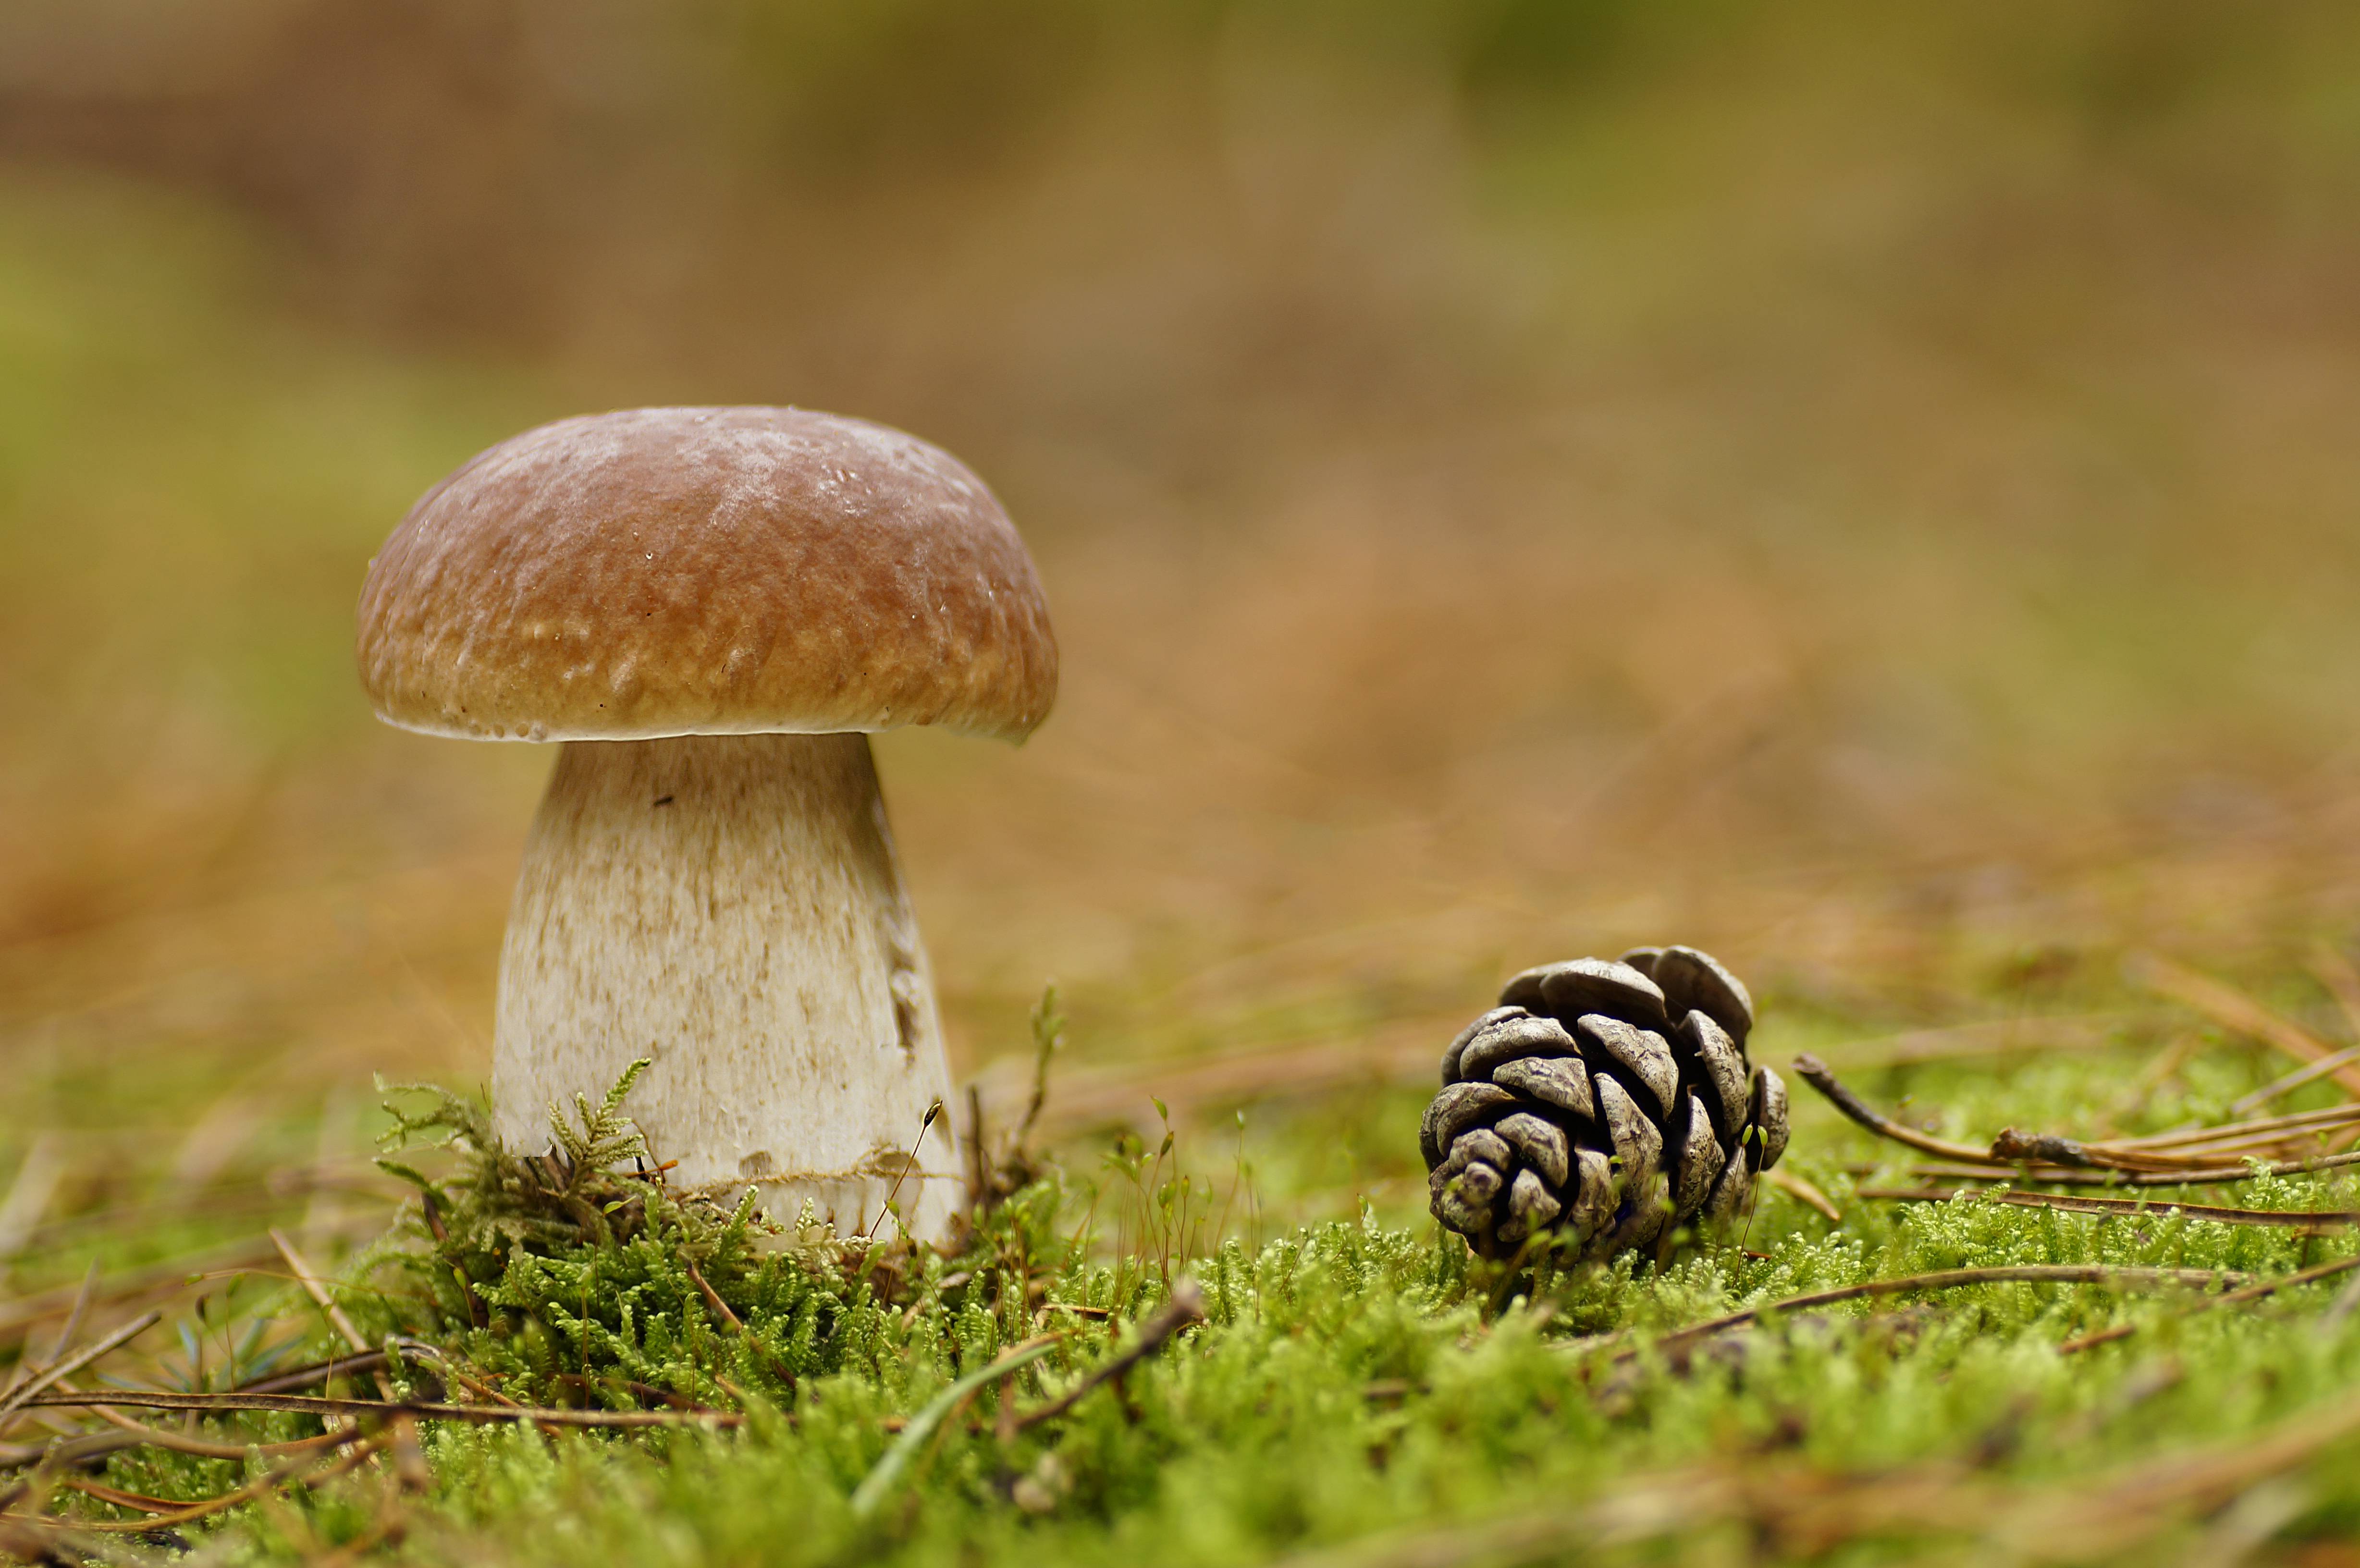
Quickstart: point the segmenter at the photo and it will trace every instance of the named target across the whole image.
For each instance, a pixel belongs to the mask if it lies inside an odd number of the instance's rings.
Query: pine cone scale
[[[1570,1171],[1570,1146],[1563,1130],[1530,1112],[1521,1112],[1503,1118],[1495,1129],[1517,1156],[1552,1187],[1563,1187]]]
[[[1505,1063],[1492,1071],[1493,1083],[1515,1094],[1535,1100],[1580,1120],[1594,1121],[1599,1113],[1589,1076],[1579,1057],[1568,1059],[1527,1059]]]
[[[1674,1106],[1680,1070],[1662,1035],[1634,1027],[1600,1013],[1579,1016],[1576,1027],[1585,1061],[1616,1069],[1627,1090],[1644,1092],[1658,1117],[1668,1116]]]
[[[1713,1118],[1715,1132],[1724,1140],[1732,1140],[1750,1113],[1745,1059],[1741,1047],[1726,1029],[1702,1010],[1690,1010],[1675,1031],[1676,1038],[1699,1064],[1709,1096],[1706,1101],[1709,1111],[1717,1113]]]

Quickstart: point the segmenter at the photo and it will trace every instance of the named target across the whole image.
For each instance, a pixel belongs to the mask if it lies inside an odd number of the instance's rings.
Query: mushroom
[[[1022,540],[983,483],[944,451],[879,424],[789,408],[645,408],[560,420],[490,447],[426,493],[371,563],[359,603],[357,659],[377,716],[397,726],[445,736],[564,743],[528,841],[501,953],[493,1077],[495,1128],[510,1148],[546,1148],[550,1108],[606,1092],[638,1057],[651,1059],[630,1109],[678,1189],[727,1195],[755,1185],[767,1214],[792,1224],[807,1201],[843,1233],[877,1227],[890,1201],[905,1233],[938,1240],[964,1204],[958,1138],[938,1108],[950,1086],[926,958],[879,789],[867,732],[918,724],[1022,741],[1054,699],[1058,658],[1043,593]]]

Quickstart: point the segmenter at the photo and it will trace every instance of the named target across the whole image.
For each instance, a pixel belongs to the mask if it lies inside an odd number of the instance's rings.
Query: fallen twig
[[[1986,1149],[1932,1137],[1881,1116],[1838,1079],[1819,1058],[1806,1052],[1793,1059],[1794,1071],[1851,1119],[1878,1136],[1929,1154],[1963,1163],[1992,1164]]]
[[[2197,1186],[2228,1184],[2267,1175],[2307,1173],[2360,1164],[2360,1153],[2349,1153],[2313,1160],[2256,1164],[2240,1167],[2140,1172],[2106,1169],[2005,1165],[1994,1162],[1915,1165],[1910,1173],[1925,1179],[1985,1181],[2029,1181],[2042,1184],[2115,1188]]]
[[[2093,1215],[2168,1218],[2175,1215],[2232,1225],[2296,1228],[2306,1234],[2324,1234],[2360,1224],[2360,1211],[2273,1211],[2058,1193],[2025,1192],[2003,1188],[1984,1188],[1970,1193],[1979,1200],[2022,1207],[2045,1208]],[[1857,1194],[1867,1199],[1906,1202],[1949,1202],[1960,1195],[1958,1190],[1863,1188]]]
[[[2337,1131],[2360,1123],[2360,1107],[2346,1107],[2212,1128],[2182,1129],[2144,1140],[2085,1141],[2005,1128],[1986,1149],[1932,1137],[1885,1117],[1868,1105],[1820,1061],[1808,1053],[1794,1059],[1795,1073],[1850,1118],[1876,1135],[1952,1162],[1921,1170],[1925,1175],[2101,1185],[2181,1185],[2245,1181],[2256,1176],[2309,1172],[2360,1163],[2360,1151],[2271,1160],[2260,1158],[2261,1148],[2292,1146],[2331,1126]]]
[[[257,1410],[350,1417],[407,1415],[426,1420],[456,1420],[480,1423],[527,1421],[552,1425],[590,1428],[618,1428],[741,1425],[746,1419],[739,1413],[701,1409],[690,1411],[625,1411],[458,1405],[442,1402],[333,1399],[296,1395],[108,1389],[103,1392],[43,1394],[25,1401],[27,1408],[88,1408],[100,1405],[210,1412]]]
[[[2050,1134],[2027,1134],[2006,1127],[1994,1137],[1987,1159],[1991,1163],[2010,1166],[2042,1165],[2109,1170],[2145,1175],[2186,1175],[2194,1178],[2229,1174],[2239,1180],[2256,1172],[2249,1168],[2256,1160],[2271,1167],[2313,1169],[2345,1161],[2336,1156],[2266,1160],[2263,1155],[2272,1148],[2281,1149],[2313,1129],[2303,1127],[2216,1140],[2205,1147],[2186,1144],[2158,1151],[2115,1142],[2084,1141]]]
[[[47,1455],[64,1465],[132,1448],[151,1446],[200,1457],[237,1460],[311,1452],[355,1441],[359,1434],[351,1428],[279,1443],[248,1443],[211,1441],[137,1423],[104,1404],[92,1404],[91,1412],[119,1430],[34,1443],[0,1446],[0,1469],[36,1464]],[[106,1396],[93,1392],[93,1400]]]
[[[1203,1318],[1202,1290],[1192,1280],[1183,1280],[1174,1286],[1170,1301],[1153,1317],[1141,1324],[1138,1338],[1120,1353],[1086,1377],[1074,1388],[1047,1404],[1018,1415],[1012,1425],[1020,1431],[1065,1413],[1098,1387],[1119,1377],[1156,1350],[1180,1329]]]

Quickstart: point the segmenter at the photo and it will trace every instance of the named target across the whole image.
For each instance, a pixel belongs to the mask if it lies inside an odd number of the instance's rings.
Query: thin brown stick
[[[332,1358],[258,1378],[238,1386],[234,1391],[262,1394],[294,1391],[327,1381],[337,1375],[368,1371],[384,1367],[390,1358],[383,1350],[373,1350],[360,1354]]]
[[[695,1285],[706,1302],[732,1331],[742,1334],[745,1330],[743,1323],[706,1280],[693,1259],[683,1258],[682,1261],[692,1282]]]
[[[49,1356],[37,1360],[27,1355],[19,1361],[5,1390],[0,1390],[0,1399],[11,1399],[34,1377],[44,1373],[64,1355],[78,1334],[100,1274],[100,1264],[94,1258],[86,1271],[73,1307]]]
[[[2005,1128],[1987,1151],[1921,1134],[1876,1113],[1815,1057],[1806,1053],[1794,1060],[1796,1073],[1849,1117],[1874,1134],[1952,1161],[1952,1167],[1920,1168],[1923,1174],[1987,1180],[2009,1178],[2045,1182],[2110,1185],[2179,1185],[2245,1181],[2259,1175],[2294,1174],[2360,1164],[2360,1152],[2266,1162],[2242,1158],[2207,1162],[2185,1160],[2179,1162],[2120,1144],[2087,1144],[2052,1135],[2024,1134]]]
[[[137,1533],[196,1521],[245,1503],[291,1481],[308,1488],[350,1472],[389,1443],[390,1434],[381,1433],[355,1443],[352,1449],[308,1475],[301,1473],[309,1460],[300,1460],[278,1466],[244,1486],[200,1503],[182,1507],[179,1511],[131,1521],[81,1521],[77,1528],[108,1533]]]
[[[1838,1079],[1819,1058],[1806,1052],[1794,1058],[1794,1071],[1850,1118],[1876,1135],[1939,1157],[1965,1162],[1992,1163],[1986,1149],[1939,1138],[1908,1127],[1876,1112]]]
[[[2272,1161],[2139,1171],[2103,1168],[2075,1170],[2033,1165],[1996,1167],[1946,1171],[1938,1167],[1919,1167],[1921,1172],[1933,1175],[1956,1174],[1984,1180],[2018,1179],[2046,1183],[2128,1187],[2213,1185],[2240,1182],[2260,1176],[2309,1173],[2360,1164],[2360,1151],[2311,1160]]]
[[[235,1460],[311,1452],[354,1441],[359,1433],[349,1428],[279,1443],[244,1443],[210,1441],[148,1426],[132,1421],[107,1405],[92,1405],[91,1412],[117,1429],[40,1443],[0,1447],[0,1468],[33,1464],[50,1453],[60,1465],[133,1448],[149,1446],[202,1457]]]
[[[2006,1189],[1985,1189],[1972,1194],[1980,1200],[2028,1208],[2046,1208],[2091,1215],[2168,1218],[2176,1215],[2223,1224],[2292,1228],[2306,1234],[2327,1234],[2360,1224],[2360,1211],[2273,1211],[2058,1193],[2024,1192]],[[1956,1192],[1930,1189],[1862,1188],[1857,1193],[1861,1198],[1901,1202],[1949,1202],[1958,1195]]]
[[[1140,1326],[1139,1336],[1130,1346],[1086,1376],[1073,1389],[1041,1407],[1017,1415],[1011,1424],[1014,1431],[1021,1431],[1066,1413],[1098,1387],[1123,1375],[1132,1367],[1153,1354],[1182,1328],[1203,1318],[1202,1291],[1193,1280],[1184,1279],[1175,1284],[1165,1306]]]
[[[276,1249],[334,1330],[355,1354],[366,1354],[373,1348],[328,1290],[324,1282],[284,1232],[274,1226],[267,1232]],[[386,1375],[382,1363],[369,1374],[381,1399],[392,1399],[395,1387]]]
[[[2309,1032],[2234,987],[2151,953],[2133,953],[2125,963],[2125,974],[2136,982],[2193,1008],[2226,1029],[2266,1042],[2302,1063],[2315,1062],[2334,1053],[2333,1050]],[[2360,1094],[2360,1065],[2335,1069],[2333,1078],[2346,1089]]]
[[[2281,1290],[2360,1269],[2360,1256],[2335,1260],[2277,1279],[2265,1280],[2199,1301],[2181,1316],[2191,1315],[2219,1306],[2235,1304],[2261,1299]],[[2136,1334],[2139,1324],[2124,1323],[2059,1345],[2058,1355],[2069,1355],[2125,1338]]]
[[[267,1232],[276,1249],[325,1317],[355,1354],[366,1354],[374,1349],[328,1290],[322,1279],[283,1232],[273,1226]]]
[[[143,1494],[126,1491],[79,1476],[65,1475],[58,1478],[58,1484],[112,1505],[150,1514],[171,1513],[191,1506],[184,1500],[165,1499]]]
[[[1994,1138],[1988,1159],[1991,1163],[2011,1167],[2044,1164],[2115,1171],[2136,1174],[2188,1172],[2194,1175],[2227,1173],[2241,1179],[2247,1174],[2247,1160],[2262,1159],[2266,1149],[2284,1144],[2285,1139],[2263,1139],[2263,1147],[2241,1153],[2232,1147],[2196,1152],[2177,1149],[2159,1154],[2098,1143],[2088,1143],[2057,1135],[2023,1133],[2005,1127]],[[2272,1163],[2315,1166],[2315,1162],[2280,1160]]]
[[[521,1412],[525,1407],[497,1388],[472,1376],[443,1350],[421,1340],[400,1337],[393,1342],[406,1356],[414,1361],[423,1358],[433,1363],[440,1376],[461,1386],[477,1396],[513,1411]],[[544,1422],[538,1427],[546,1436],[556,1437],[560,1428]]]
[[[735,1412],[700,1410],[694,1411],[623,1411],[473,1406],[436,1402],[331,1399],[307,1396],[108,1389],[103,1393],[49,1393],[27,1400],[27,1408],[87,1408],[98,1405],[213,1412],[259,1410],[348,1417],[410,1415],[421,1419],[500,1422],[526,1420],[563,1426],[625,1429],[628,1428],[742,1424],[744,1417]]]
[[[2243,1114],[2280,1097],[2350,1064],[2360,1063],[2360,1045],[2343,1049],[2327,1057],[2289,1073],[2233,1103],[2232,1114]]]
[[[2131,1287],[2216,1287],[2244,1280],[2248,1277],[2225,1271],[2104,1265],[2051,1265],[2008,1266],[1948,1270],[1876,1280],[1797,1296],[1675,1330],[1655,1341],[1657,1348],[1676,1348],[1721,1332],[1749,1324],[1766,1312],[1784,1312],[1867,1298],[2001,1283],[2094,1284]]]
[[[2318,1110],[2203,1127],[2175,1128],[2166,1132],[2138,1137],[2104,1140],[2104,1147],[2118,1149],[2156,1149],[2182,1148],[2245,1138],[2275,1135],[2282,1138],[2301,1133],[2321,1131],[2360,1121],[2360,1104],[2348,1104]]]
[[[2232,1184],[2259,1175],[2301,1173],[2360,1163],[2360,1155],[2344,1155],[2316,1160],[2262,1166],[2143,1173],[2098,1169],[2074,1169],[2032,1165],[2001,1167],[1988,1162],[1974,1164],[1924,1164],[1910,1167],[1911,1173],[1927,1180],[1995,1182],[2032,1182],[2039,1184],[2124,1189]]]
[[[49,1369],[29,1380],[0,1402],[0,1427],[5,1427],[8,1418],[23,1408],[38,1402],[42,1390],[113,1351],[161,1322],[161,1312],[152,1310],[121,1326],[86,1348],[53,1364]]]

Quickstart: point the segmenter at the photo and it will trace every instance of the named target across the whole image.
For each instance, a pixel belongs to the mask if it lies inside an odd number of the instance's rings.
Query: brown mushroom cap
[[[1041,587],[1017,532],[981,481],[946,452],[891,428],[822,413],[774,407],[636,409],[571,419],[530,430],[483,452],[422,496],[372,563],[360,599],[357,652],[364,683],[380,717],[400,727],[471,739],[621,739],[697,734],[825,733],[927,724],[1020,740],[1043,719],[1055,695],[1058,656]]]

